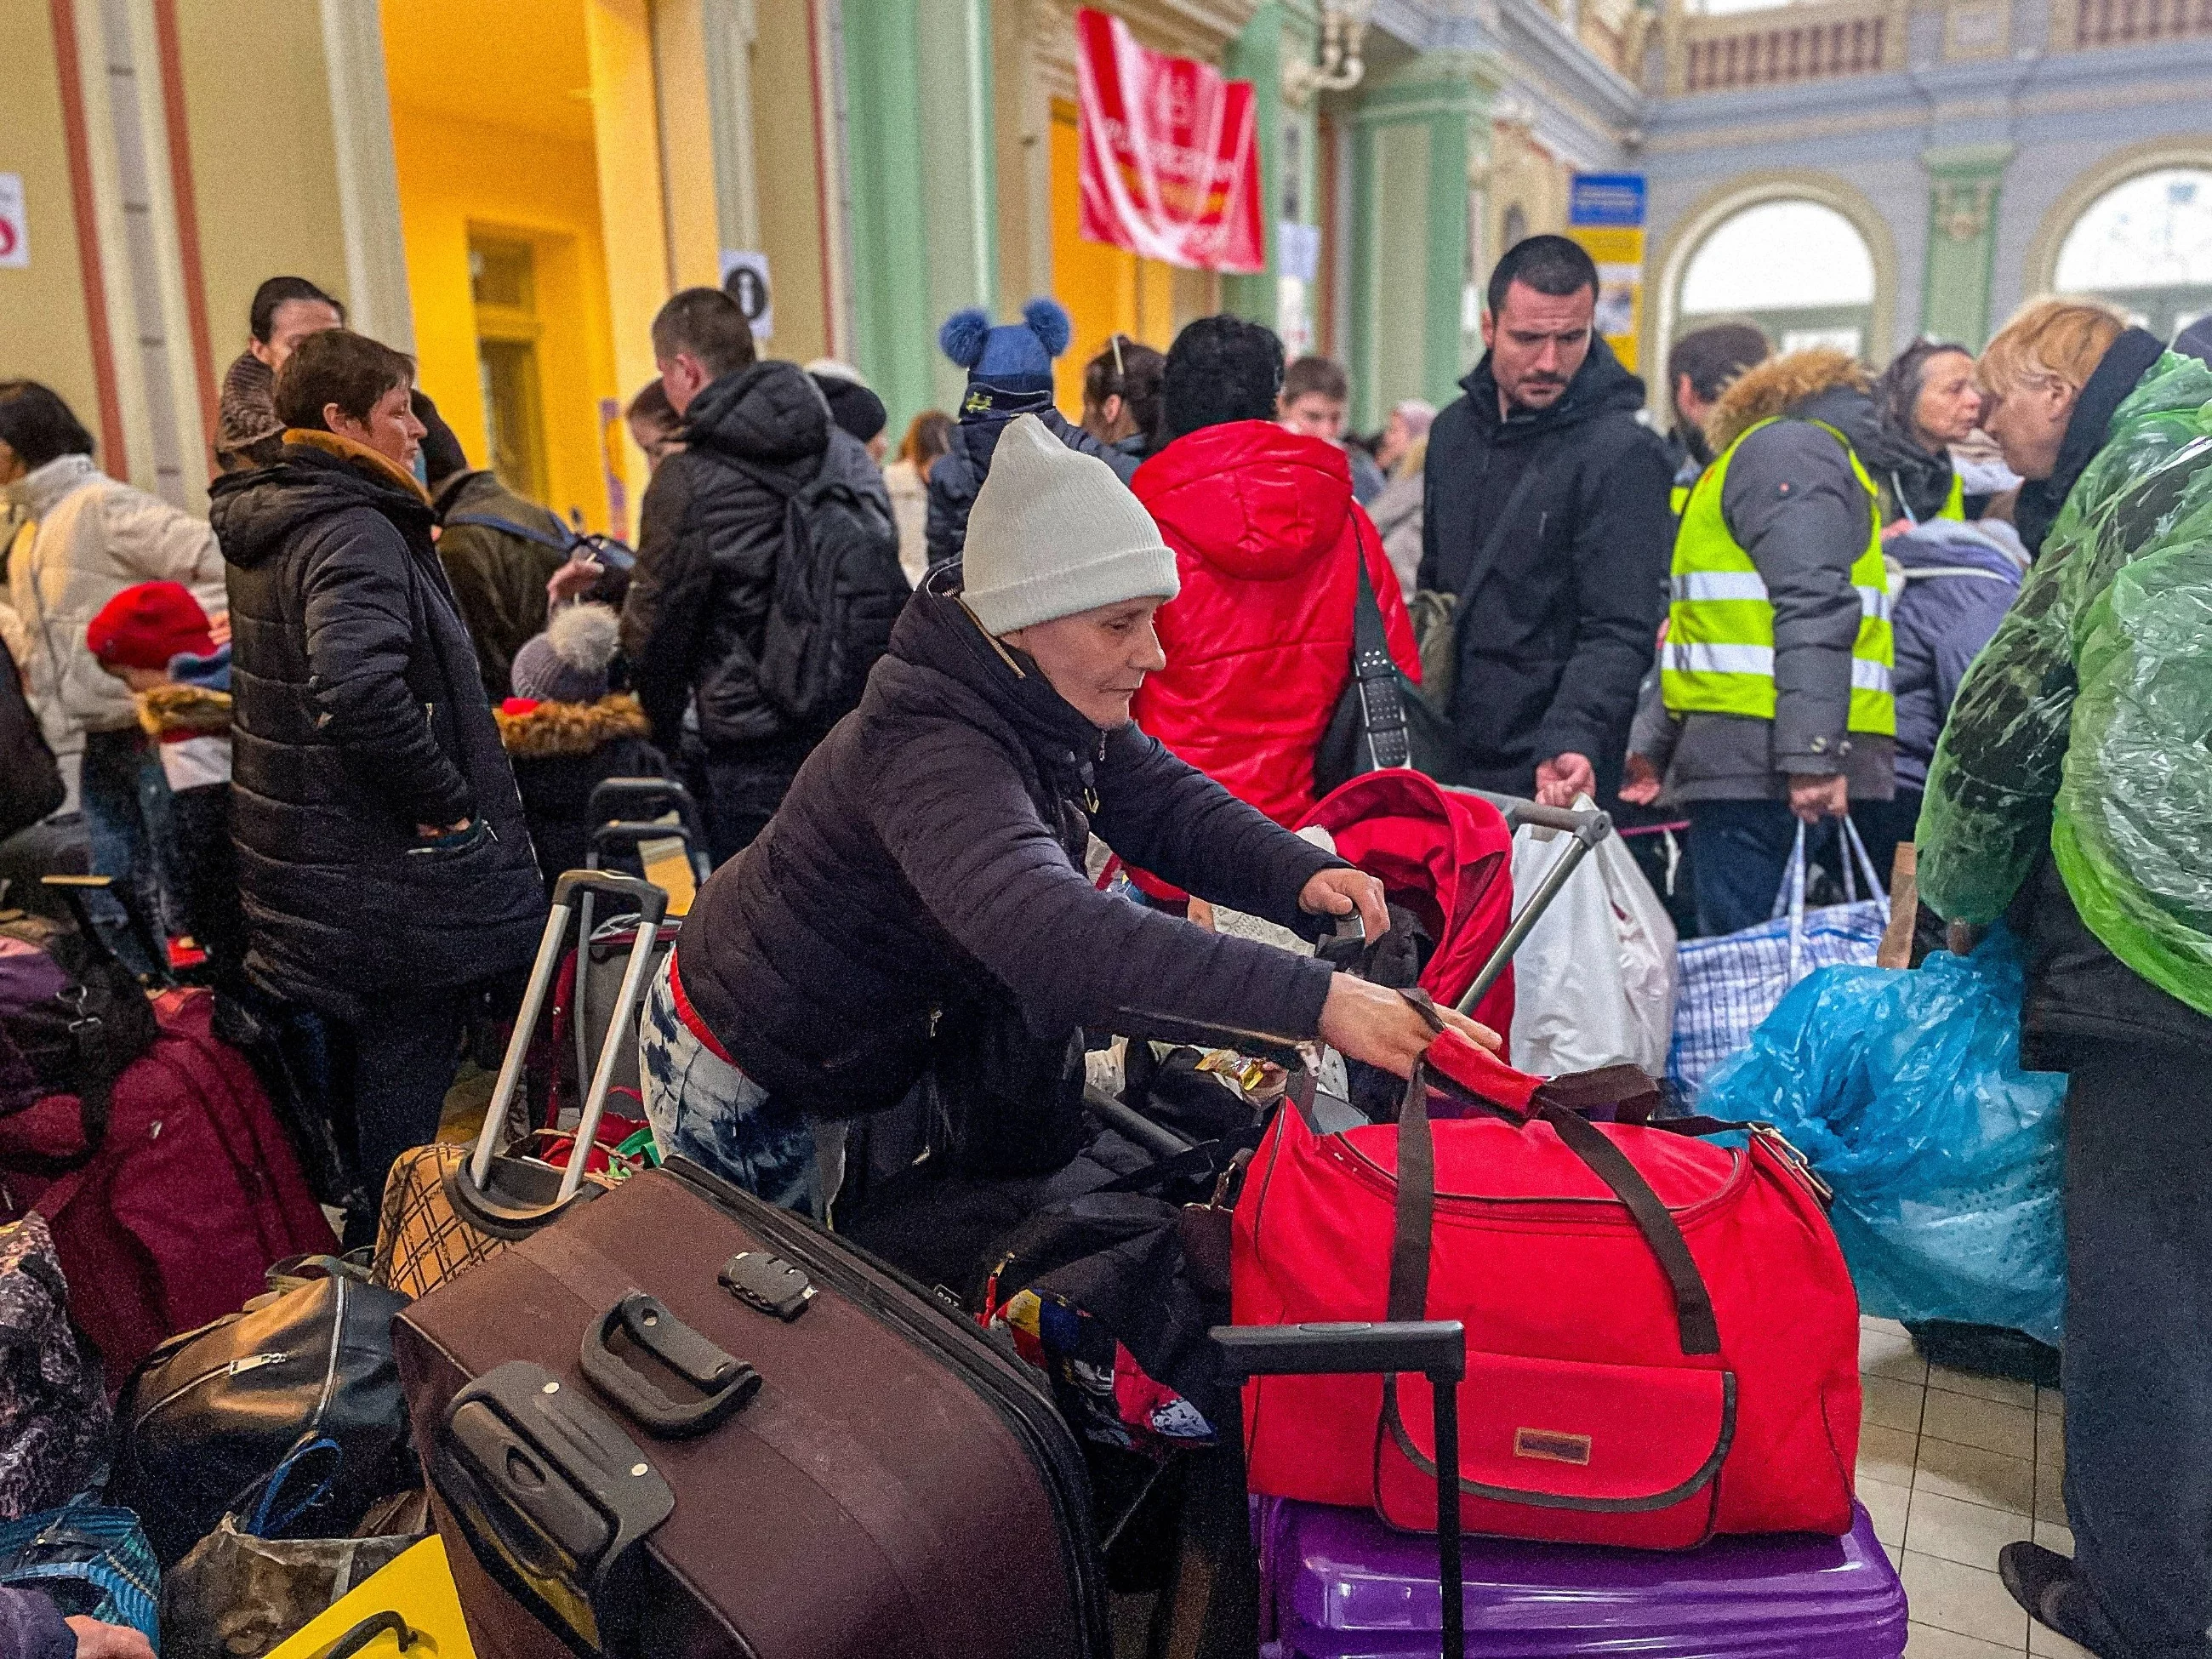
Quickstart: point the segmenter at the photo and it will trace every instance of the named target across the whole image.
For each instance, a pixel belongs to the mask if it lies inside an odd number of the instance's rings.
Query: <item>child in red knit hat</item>
[[[171,792],[167,856],[160,860],[180,890],[174,895],[194,944],[206,952],[218,985],[241,973],[246,939],[229,830],[230,738],[229,647],[215,640],[207,615],[190,591],[173,581],[149,581],[120,590],[94,617],[87,628],[87,647],[95,659],[137,694],[140,724],[155,743]]]

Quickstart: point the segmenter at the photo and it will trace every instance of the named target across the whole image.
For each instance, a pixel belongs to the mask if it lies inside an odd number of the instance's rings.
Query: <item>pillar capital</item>
[[[1926,334],[1979,348],[1988,331],[1996,216],[2003,179],[2016,149],[2008,142],[1929,147],[1920,157],[1930,179],[1922,328]]]

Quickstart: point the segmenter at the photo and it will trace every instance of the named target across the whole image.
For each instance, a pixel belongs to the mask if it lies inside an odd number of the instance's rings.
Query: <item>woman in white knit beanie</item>
[[[1178,590],[1176,559],[1145,510],[1103,462],[1068,448],[1026,416],[1004,430],[969,520],[961,592],[940,578],[911,600],[856,709],[815,750],[764,834],[708,881],[649,996],[640,1044],[647,1113],[665,1151],[683,1155],[776,1202],[822,1208],[842,1178],[842,1121],[896,1104],[935,1059],[1028,1042],[1054,1077],[1085,1029],[1149,1037],[1291,1043],[1322,1037],[1346,1054],[1406,1074],[1431,1038],[1431,1026],[1397,994],[1332,971],[1319,959],[1220,934],[1097,890],[1084,873],[1085,843],[1093,831],[1127,860],[1210,901],[1314,934],[1356,909],[1372,939],[1389,927],[1381,884],[1242,803],[1130,723],[1130,698],[1163,659],[1152,618]],[[955,1166],[1005,1173],[1042,1171],[1073,1156],[1042,1088],[1032,1121],[971,1117]],[[1493,1048],[1495,1036],[1447,1011],[1443,1018]]]

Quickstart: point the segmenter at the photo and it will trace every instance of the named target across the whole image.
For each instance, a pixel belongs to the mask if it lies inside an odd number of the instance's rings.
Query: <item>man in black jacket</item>
[[[1455,781],[1566,805],[1579,793],[1598,793],[1597,764],[1617,765],[1664,609],[1671,527],[1668,509],[1669,460],[1662,440],[1638,420],[1644,388],[1592,331],[1598,275],[1588,254],[1565,237],[1534,236],[1515,246],[1492,271],[1481,329],[1489,350],[1430,430],[1419,587],[1457,595],[1452,711],[1458,749]]]
[[[786,544],[787,500],[831,470],[856,497],[879,508],[888,535],[892,520],[887,490],[864,445],[835,426],[823,394],[807,373],[791,362],[756,362],[750,326],[736,302],[716,289],[682,290],[664,306],[652,325],[655,355],[671,404],[684,420],[684,446],[654,471],[643,503],[637,562],[623,609],[622,636],[635,690],[652,722],[656,743],[702,783],[712,855],[718,865],[750,844],[768,823],[826,725],[792,720],[763,691],[758,670],[773,626],[778,555]],[[848,642],[857,653],[880,654],[904,584],[896,593],[873,594],[855,611],[884,617],[883,637]],[[686,732],[687,707],[696,719],[696,732]]]

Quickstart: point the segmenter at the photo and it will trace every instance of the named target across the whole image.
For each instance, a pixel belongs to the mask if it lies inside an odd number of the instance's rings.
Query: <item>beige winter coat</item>
[[[211,617],[226,610],[224,563],[210,526],[100,472],[90,456],[65,454],[7,486],[7,498],[21,520],[7,553],[8,598],[28,644],[22,663],[27,692],[49,744],[73,777],[85,732],[132,728],[139,722],[131,690],[100,667],[85,645],[86,630],[93,617],[121,589],[148,580],[171,580],[188,587]]]

